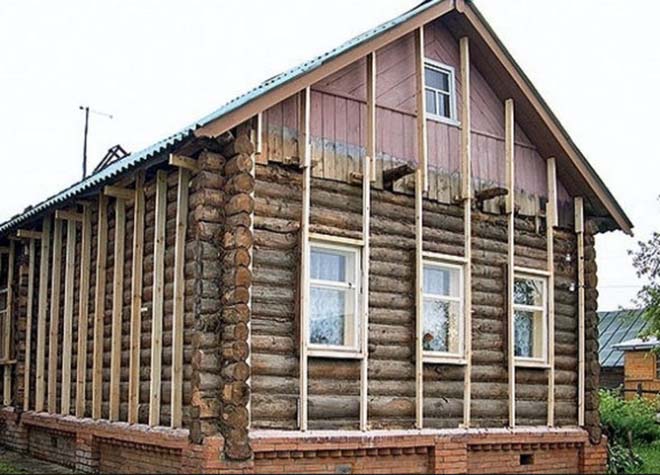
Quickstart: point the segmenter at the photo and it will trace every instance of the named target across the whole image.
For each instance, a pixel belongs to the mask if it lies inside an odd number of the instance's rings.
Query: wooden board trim
[[[585,274],[584,227],[584,201],[582,197],[576,197],[574,201],[575,219],[575,230],[577,237],[577,256],[578,278],[578,424],[581,428],[585,423],[585,377],[586,363],[585,359],[586,349],[586,312],[585,305],[586,301]]]
[[[131,299],[129,360],[128,423],[138,423],[138,408],[140,396],[140,349],[142,317],[143,258],[144,254],[144,235],[145,229],[144,222],[145,206],[144,183],[145,176],[142,170],[136,177],[134,204],[132,264]]]
[[[76,243],[77,236],[76,221],[68,220],[67,223],[66,246],[65,269],[64,301],[63,324],[62,351],[60,413],[65,416],[70,414],[71,406],[71,387],[72,347],[74,292],[74,279],[75,265]]]
[[[5,347],[6,355],[5,359],[8,361],[11,355],[12,326],[14,295],[13,280],[14,282],[15,248],[15,242],[10,240],[8,256],[7,288],[5,325]],[[6,365],[3,371],[3,402],[5,406],[10,406],[12,402],[12,366]]]
[[[150,392],[149,413],[149,426],[160,426],[162,354],[162,340],[164,297],[164,263],[166,242],[167,178],[167,172],[159,170],[156,176],[156,186],[154,222],[154,265],[152,291],[152,310]]]
[[[366,151],[366,158],[370,160],[371,166],[370,174],[372,182],[376,180],[376,147],[377,111],[376,107],[377,101],[377,89],[376,85],[377,75],[377,71],[376,52],[371,52],[366,56],[367,76],[366,84],[367,108]]]
[[[516,424],[515,351],[515,325],[513,305],[514,295],[515,265],[515,189],[514,132],[515,128],[514,109],[514,101],[508,98],[505,102],[505,146],[506,168],[506,186],[509,191],[506,200],[506,209],[508,220],[507,230],[508,242],[507,273],[507,320],[508,336],[507,340],[508,346],[507,356],[508,364],[508,387],[509,399],[508,403],[509,425],[512,429]]]
[[[178,174],[177,208],[176,221],[174,274],[174,299],[172,333],[172,363],[171,386],[171,427],[176,428],[182,427],[183,389],[183,355],[185,280],[184,272],[185,260],[185,246],[188,217],[190,170],[185,168],[180,168]]]
[[[61,276],[62,246],[62,220],[54,220],[53,247],[52,257],[53,256],[51,269],[52,271],[51,284],[49,341],[48,370],[48,413],[55,414],[57,410],[57,377],[58,373],[57,364],[59,354],[58,345],[60,306]]]
[[[415,295],[415,382],[416,394],[415,411],[416,429],[423,429],[424,425],[424,413],[423,408],[424,404],[423,383],[423,323],[424,319],[423,300],[423,258],[424,254],[423,245],[423,203],[424,173],[422,167],[418,166],[415,177]]]
[[[36,366],[35,385],[35,412],[42,412],[44,409],[45,387],[45,370],[46,364],[45,355],[47,335],[46,328],[48,309],[49,260],[50,254],[51,216],[47,216],[43,219],[42,226],[42,234],[40,258],[37,330]]]
[[[91,204],[85,204],[82,216],[82,223],[80,273],[79,298],[78,325],[77,357],[76,366],[76,394],[75,411],[76,417],[81,418],[85,416],[86,406],[87,351],[88,343],[89,309],[90,275],[91,255],[92,225]]]
[[[116,199],[115,204],[114,268],[113,279],[111,341],[110,376],[109,420],[114,421],[119,421],[120,397],[121,365],[122,328],[123,312],[123,295],[125,244],[125,199]]]
[[[360,350],[363,356],[361,360],[360,369],[360,429],[364,431],[368,430],[368,363],[369,315],[369,288],[370,266],[370,232],[372,164],[376,160],[367,155],[363,161],[362,206],[362,238],[364,243],[362,247],[361,301],[361,318],[360,335],[361,339]]]
[[[558,222],[558,218],[556,161],[554,157],[550,157],[547,161],[548,199],[546,210],[546,223],[548,286],[548,363],[549,367],[548,376],[548,416],[547,425],[553,428],[555,420],[555,285],[554,254],[554,229]]]
[[[425,63],[424,40],[424,27],[422,26],[415,31],[414,45],[415,47],[415,66],[416,72],[415,76],[416,92],[416,107],[417,111],[416,118],[417,146],[417,155],[419,163],[419,167],[422,171],[422,178],[423,192],[427,192],[429,188],[428,167],[428,141],[426,111],[425,80]]]
[[[32,345],[32,325],[34,305],[34,287],[36,259],[36,239],[30,239],[28,246],[28,285],[27,294],[26,317],[25,345],[24,374],[24,382],[23,409],[26,411],[30,409],[30,393],[31,371]]]
[[[95,271],[95,277],[94,325],[93,348],[92,389],[92,418],[97,419],[101,418],[102,411],[103,357],[104,335],[104,323],[106,288],[107,249],[108,227],[108,219],[107,215],[108,199],[104,194],[100,194],[98,203],[97,240],[97,251]]]

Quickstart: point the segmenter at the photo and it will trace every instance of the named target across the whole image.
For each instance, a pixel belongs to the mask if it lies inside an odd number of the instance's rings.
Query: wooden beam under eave
[[[167,172],[159,170],[156,176],[156,188],[154,220],[154,260],[152,302],[151,354],[149,413],[149,426],[160,426],[161,390],[162,348],[163,311],[164,299],[164,266],[166,239],[165,233],[166,229],[167,189]]]
[[[65,273],[64,300],[63,329],[62,345],[61,392],[61,414],[66,416],[70,414],[71,404],[71,383],[72,349],[73,317],[74,297],[74,282],[75,262],[77,231],[75,221],[69,220],[67,223],[66,246]]]
[[[175,154],[170,154],[169,161],[169,165],[181,168],[184,168],[193,172],[197,172],[199,169],[199,165],[196,159],[184,156]]]
[[[108,219],[107,215],[108,199],[104,194],[99,194],[97,225],[97,252],[95,270],[94,314],[92,380],[92,419],[100,419],[102,414],[103,381],[104,324],[106,285],[107,250],[108,228]]]
[[[47,336],[46,329],[48,310],[48,276],[50,251],[51,217],[48,216],[43,219],[40,258],[38,301],[37,334],[35,392],[35,412],[42,412],[44,409],[45,387],[45,352]]]
[[[62,220],[54,220],[52,263],[50,310],[49,342],[48,367],[48,401],[47,405],[49,413],[54,414],[57,412],[57,382],[58,370],[57,365],[59,354],[58,342],[59,330],[60,303],[61,281],[62,241]]]
[[[417,141],[417,156],[419,163],[418,167],[422,172],[422,191],[427,192],[429,187],[428,172],[428,143],[426,113],[426,99],[424,81],[425,64],[424,41],[424,28],[422,26],[415,31],[415,65],[416,73],[415,77],[416,91],[416,106],[417,112],[416,119]]]
[[[547,269],[549,274],[548,279],[548,361],[549,368],[548,377],[548,409],[547,422],[548,426],[553,427],[555,419],[555,280],[554,257],[554,229],[558,224],[557,184],[556,167],[556,161],[554,157],[547,159],[547,174],[548,202],[546,210]]]
[[[462,37],[459,43],[462,96],[461,119],[461,191],[464,215],[464,256],[466,261],[464,273],[464,325],[465,331],[464,342],[465,346],[464,350],[466,363],[464,373],[463,426],[470,427],[471,419],[472,326],[472,213],[472,198],[471,135],[471,105],[470,72],[470,56],[469,41],[467,37]]]
[[[21,229],[16,232],[16,237],[20,239],[35,239],[40,240],[42,236],[42,233],[37,231]]]
[[[122,333],[123,307],[123,293],[125,246],[125,201],[118,198],[115,202],[115,218],[114,259],[112,309],[110,375],[110,386],[109,419],[113,421],[119,421],[120,397]]]
[[[23,400],[23,410],[30,410],[30,393],[31,371],[32,343],[32,325],[34,305],[34,288],[36,257],[36,239],[30,239],[28,246],[28,263],[28,286],[27,293],[26,316],[25,347],[24,389]]]
[[[84,218],[83,213],[80,213],[67,210],[56,210],[55,215],[55,219],[67,220],[71,220],[82,223]]]
[[[506,211],[508,220],[507,231],[508,240],[507,275],[507,317],[508,339],[508,379],[509,399],[508,403],[509,415],[509,426],[513,428],[516,424],[516,416],[515,401],[516,397],[515,382],[515,323],[513,305],[514,300],[515,260],[515,171],[514,152],[515,148],[514,139],[515,122],[514,115],[514,101],[508,98],[505,102],[505,148],[506,170],[506,186],[509,191],[506,201]]]
[[[81,253],[80,268],[79,302],[78,311],[78,332],[76,372],[76,394],[75,411],[76,417],[81,418],[85,416],[86,404],[88,329],[89,305],[90,278],[92,227],[91,205],[85,203],[82,215]]]
[[[376,110],[377,98],[377,85],[376,87],[377,74],[376,51],[368,54],[366,59],[367,63],[367,80],[366,84],[367,88],[366,92],[367,98],[367,126],[366,149],[366,158],[370,160],[371,166],[370,174],[372,181],[376,180],[376,158],[377,153],[376,146],[377,108]]]
[[[178,428],[182,427],[183,387],[184,313],[185,283],[184,267],[185,263],[185,247],[188,215],[189,193],[190,170],[180,167],[178,177],[177,202],[174,271],[174,299],[172,333],[172,363],[171,386],[171,427]]]
[[[112,186],[109,185],[105,186],[103,191],[104,195],[115,198],[119,200],[123,200],[130,201],[134,197],[134,193],[132,189],[116,186]]]
[[[586,319],[585,306],[586,302],[585,281],[584,219],[584,202],[582,197],[576,197],[574,201],[575,221],[575,229],[577,240],[578,294],[578,424],[581,428],[585,423],[585,374],[586,364],[585,360],[586,350]]]

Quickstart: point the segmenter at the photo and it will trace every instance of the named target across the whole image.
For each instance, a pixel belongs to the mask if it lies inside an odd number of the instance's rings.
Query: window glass
[[[433,68],[427,66],[425,69],[425,83],[428,87],[449,93],[449,73]]]
[[[516,357],[546,361],[546,333],[545,280],[541,278],[520,277],[516,276],[514,283],[514,352]]]
[[[311,252],[311,278],[321,280],[342,282],[346,282],[346,256],[341,253],[318,248],[313,248]]]
[[[514,285],[514,303],[518,305],[537,306],[543,306],[543,281],[538,279],[534,279],[516,278]]]
[[[440,66],[430,62],[425,65],[424,77],[425,81],[426,107],[426,112],[432,115],[451,119],[455,119],[454,76],[453,68]]]
[[[462,321],[461,274],[463,270],[459,267],[438,264],[425,264],[423,275],[424,280],[423,285],[424,300],[423,305],[423,315],[424,321],[422,346],[424,351],[446,353],[454,355],[461,355],[463,346]]]
[[[310,342],[316,344],[342,346],[345,344],[345,340],[347,313],[347,295],[345,290],[341,290],[312,287],[311,292],[311,309],[310,316],[311,320],[310,333]]]
[[[450,100],[450,96],[446,94],[438,93],[438,110],[437,114],[448,118],[451,117]]]
[[[436,95],[435,91],[428,89],[426,89],[426,112],[432,114],[438,114],[437,110],[436,99]]]

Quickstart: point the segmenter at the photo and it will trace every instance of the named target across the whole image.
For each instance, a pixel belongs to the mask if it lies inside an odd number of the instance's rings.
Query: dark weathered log
[[[383,170],[382,177],[383,182],[383,186],[386,190],[393,191],[393,184],[398,180],[415,172],[414,168],[408,164],[404,164],[399,166],[385,170]]]

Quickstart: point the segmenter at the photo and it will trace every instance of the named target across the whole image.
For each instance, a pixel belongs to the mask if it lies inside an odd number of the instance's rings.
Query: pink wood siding
[[[315,163],[314,176],[349,181],[351,171],[360,171],[360,161],[364,154],[366,126],[366,61],[361,60],[313,85],[311,112],[312,156]],[[416,118],[414,48],[413,35],[409,35],[377,52],[377,154],[383,170],[404,162],[417,163],[415,122]],[[474,184],[477,189],[504,185],[505,164],[504,157],[504,106],[474,65],[471,69],[472,152]],[[547,195],[546,164],[520,126],[516,123],[515,140],[517,198],[525,211],[536,212]],[[445,183],[437,183],[438,187],[453,190],[437,194],[441,202],[451,198],[460,168],[460,125],[428,119],[428,150],[431,169],[444,176]],[[269,134],[267,145],[269,157],[277,161],[297,156],[297,98],[293,97],[270,109],[265,115],[265,123]],[[458,42],[439,20],[425,27],[425,53],[428,58],[454,68],[456,74],[457,110],[459,123],[462,98]],[[570,196],[560,182],[559,199],[564,206],[570,203]]]

